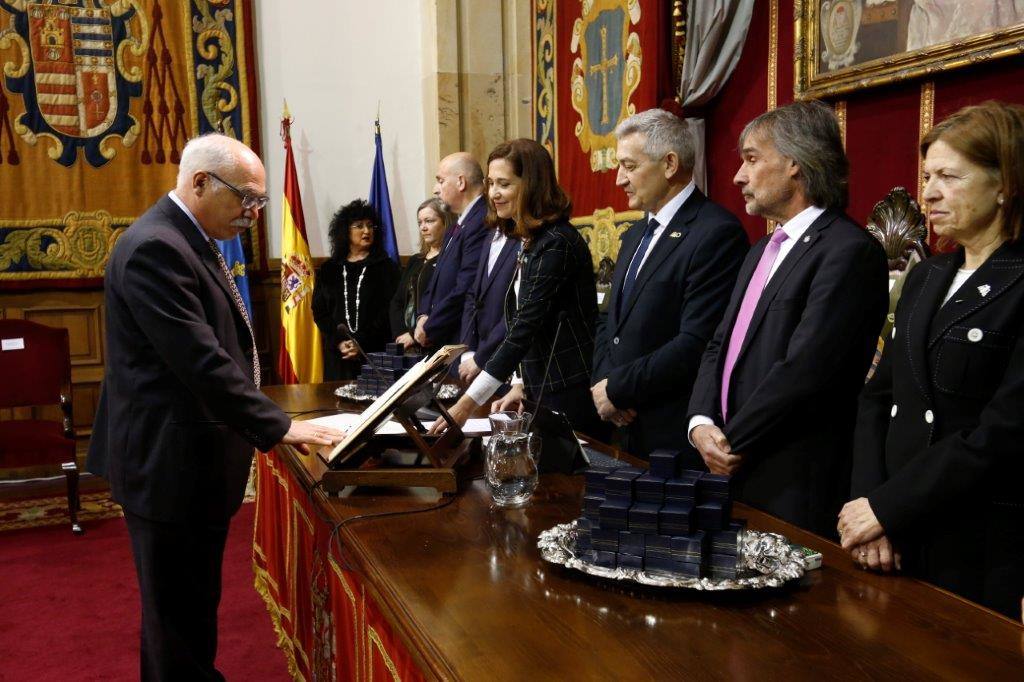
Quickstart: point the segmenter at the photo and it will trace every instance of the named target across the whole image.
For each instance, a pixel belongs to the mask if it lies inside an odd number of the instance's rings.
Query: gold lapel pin
[[[671,238],[677,238],[681,237],[681,232],[677,231],[675,231],[669,234],[670,239]]]

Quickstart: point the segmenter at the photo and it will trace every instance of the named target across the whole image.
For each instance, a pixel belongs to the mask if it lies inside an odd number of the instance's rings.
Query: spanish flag
[[[320,333],[315,324],[311,307],[315,273],[310,253],[302,208],[300,191],[291,143],[290,126],[292,121],[286,103],[281,124],[281,133],[286,152],[283,200],[281,274],[281,347],[278,362],[278,373],[284,384],[321,383],[323,375]]]

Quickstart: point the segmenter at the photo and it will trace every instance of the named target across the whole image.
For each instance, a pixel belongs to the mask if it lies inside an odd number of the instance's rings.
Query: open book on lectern
[[[365,446],[376,432],[391,416],[394,412],[414,400],[417,405],[409,405],[413,411],[426,404],[433,396],[432,382],[443,378],[451,364],[469,348],[464,345],[446,345],[412,367],[359,415],[359,421],[347,434],[343,441],[336,445],[327,458],[327,464],[332,467],[340,465]]]

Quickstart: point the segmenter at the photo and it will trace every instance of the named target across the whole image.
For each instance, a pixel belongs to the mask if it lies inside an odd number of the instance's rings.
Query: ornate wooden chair
[[[73,431],[69,339],[68,331],[23,320],[0,320],[0,409],[29,408],[32,410],[17,410],[15,418],[0,421],[0,467],[27,467],[39,465],[61,465],[67,479],[68,508],[73,532],[82,533],[77,516],[80,506],[78,491],[78,471],[75,458],[76,450]],[[59,405],[59,414],[54,415],[43,406]]]

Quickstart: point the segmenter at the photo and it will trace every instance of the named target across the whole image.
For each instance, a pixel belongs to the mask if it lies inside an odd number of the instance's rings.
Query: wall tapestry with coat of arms
[[[180,153],[189,137],[208,132],[224,132],[258,149],[259,135],[256,101],[251,0],[0,0],[0,286],[13,287],[94,283],[101,277],[113,244],[128,225],[175,184]],[[266,266],[265,241],[262,224],[244,237],[248,261],[258,266]]]
[[[619,122],[635,113],[660,105],[675,98],[679,82],[675,65],[682,40],[686,3],[655,0],[533,0],[535,136],[554,155],[560,183],[573,200],[573,222],[589,241],[596,269],[603,257],[616,258],[620,234],[644,214],[629,210],[623,191],[615,186],[617,167],[614,131]]]

